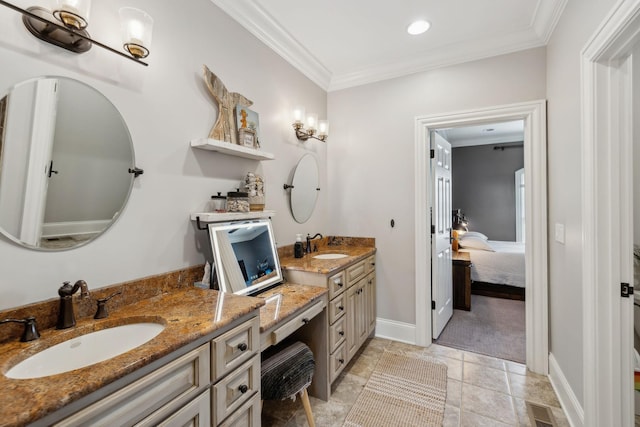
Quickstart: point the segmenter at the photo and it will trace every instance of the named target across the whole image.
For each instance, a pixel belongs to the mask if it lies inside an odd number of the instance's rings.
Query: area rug
[[[347,416],[344,427],[377,427],[381,426],[416,427],[441,426],[443,422],[447,387],[447,365],[431,358],[421,358],[385,351],[382,355],[364,388]]]
[[[435,342],[437,344],[508,360],[524,364],[526,351],[525,326],[525,302],[521,301],[489,297],[477,295],[471,295],[471,311],[455,310],[451,319]]]

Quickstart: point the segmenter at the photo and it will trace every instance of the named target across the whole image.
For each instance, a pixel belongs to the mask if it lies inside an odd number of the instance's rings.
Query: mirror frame
[[[208,223],[208,229],[214,261],[212,274],[217,278],[219,290],[229,293],[233,293],[239,295],[250,295],[274,286],[283,282],[283,276],[279,260],[278,252],[270,219],[257,219],[255,220],[248,220],[225,222]],[[274,274],[266,279],[253,284],[243,289],[234,290],[232,285],[227,282],[227,275],[224,271],[223,264],[223,257],[221,247],[223,243],[220,240],[217,233],[242,228],[247,228],[258,227],[267,227],[267,236],[269,240],[269,246],[274,263],[273,270]],[[237,255],[234,250],[234,256],[237,263]]]
[[[25,80],[17,83],[7,89],[5,95],[1,98],[7,100],[13,91],[21,85],[32,84],[44,79],[50,79],[63,80],[79,84],[85,88],[90,92],[102,97],[102,101],[113,109],[114,115],[114,120],[122,122],[122,133],[127,137],[130,154],[129,172],[130,176],[128,188],[121,204],[114,215],[106,226],[101,230],[95,233],[89,238],[71,246],[51,247],[47,247],[37,246],[26,243],[7,231],[0,225],[0,235],[12,242],[24,248],[37,251],[48,252],[60,252],[75,249],[86,245],[101,236],[116,223],[121,216],[130,198],[133,188],[134,180],[143,171],[135,166],[135,149],[130,130],[122,114],[110,99],[96,88],[82,81],[71,77],[54,75],[44,75]],[[5,144],[0,142],[0,167],[4,161],[4,152]],[[4,120],[6,126],[7,110],[0,120]],[[1,128],[3,139],[6,128]],[[7,108],[9,103],[5,101]]]

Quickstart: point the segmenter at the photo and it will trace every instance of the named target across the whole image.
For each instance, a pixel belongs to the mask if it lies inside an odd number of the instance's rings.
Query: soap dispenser
[[[297,233],[296,237],[296,241],[294,245],[294,257],[297,258],[302,258],[304,254],[304,249],[302,241],[302,235]]]

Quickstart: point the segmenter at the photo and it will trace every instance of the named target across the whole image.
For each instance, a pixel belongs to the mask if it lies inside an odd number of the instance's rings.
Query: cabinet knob
[[[243,384],[238,387],[238,390],[243,394],[247,392],[248,390],[248,386]]]
[[[344,336],[345,335],[344,331],[340,331],[339,334],[340,336]]]
[[[344,311],[344,306],[338,306],[337,308],[342,311],[343,309]]]
[[[311,319],[305,318],[302,319],[303,324],[308,324],[310,320]]]
[[[344,364],[344,358],[343,360],[342,358],[338,360],[340,364]]]
[[[238,344],[237,348],[241,351],[246,351],[248,347],[246,343],[241,343],[239,344]]]

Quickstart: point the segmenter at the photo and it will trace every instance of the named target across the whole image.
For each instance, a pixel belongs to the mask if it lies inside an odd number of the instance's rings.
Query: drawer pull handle
[[[242,394],[246,393],[248,390],[248,386],[243,384],[244,385],[240,385],[238,389]]]
[[[374,266],[376,265],[375,262],[371,262],[371,265]]]
[[[343,309],[344,311],[344,306],[338,306],[337,308],[342,311]]]
[[[345,334],[345,332],[344,331],[340,331],[339,334],[340,336],[344,336]]]
[[[238,344],[237,348],[241,351],[245,351],[249,348],[248,347],[246,343],[242,343]]]
[[[310,319],[306,318],[303,318],[302,321],[304,325],[305,323],[305,325],[309,323]]]
[[[344,358],[343,360],[342,358],[338,360],[340,364],[344,364]]]

